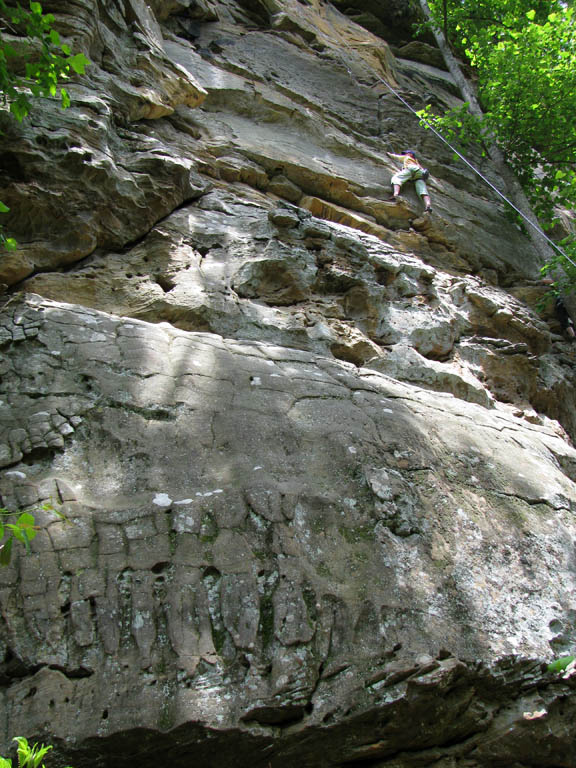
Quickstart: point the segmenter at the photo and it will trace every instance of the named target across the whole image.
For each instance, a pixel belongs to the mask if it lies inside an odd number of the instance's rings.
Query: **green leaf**
[[[10,110],[17,120],[21,123],[24,118],[28,114],[29,110],[28,106],[20,101],[13,101],[10,105]]]
[[[28,763],[24,762],[23,766],[28,764],[33,768],[37,768],[48,751],[52,749],[51,745],[46,746],[35,743],[31,749],[28,745],[24,753],[27,757]]]
[[[34,528],[35,524],[35,519],[33,515],[27,512],[23,512],[17,519],[17,524],[23,529]]]
[[[85,66],[90,63],[84,54],[79,53],[69,58],[68,62],[74,71],[79,74],[85,74]]]
[[[49,34],[50,41],[55,45],[59,45],[60,43],[60,38],[58,33],[56,30],[52,29]]]
[[[536,11],[535,10],[531,10],[526,13],[526,17],[531,21],[533,21],[536,15]]]
[[[573,655],[569,656],[566,656],[556,660],[547,666],[547,671],[552,672],[560,672],[565,670],[569,665],[576,657]]]
[[[21,530],[19,526],[14,524],[7,524],[6,527],[12,532],[12,536],[15,538],[27,547],[28,547],[28,540],[27,536],[25,532]]]
[[[8,566],[11,559],[12,547],[13,537],[9,537],[4,543],[0,549],[0,566]]]
[[[13,740],[18,742],[17,754],[18,758],[19,768],[38,768],[44,756],[53,747],[49,746],[39,745],[36,742],[32,747],[24,737],[17,737]]]
[[[4,242],[4,246],[6,250],[12,251],[17,249],[17,241],[13,238],[6,238]]]
[[[0,213],[6,213],[10,211],[10,208],[0,201]]]
[[[42,14],[42,8],[40,3],[38,2],[30,2],[30,9],[33,14],[40,15]]]

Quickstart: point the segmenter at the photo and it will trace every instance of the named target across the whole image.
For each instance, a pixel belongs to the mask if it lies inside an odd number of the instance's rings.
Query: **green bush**
[[[42,760],[52,747],[36,744],[30,745],[25,737],[15,737],[14,741],[18,744],[17,752],[18,768],[46,768]],[[0,768],[13,768],[12,760],[0,757]],[[71,768],[71,766],[66,767]]]

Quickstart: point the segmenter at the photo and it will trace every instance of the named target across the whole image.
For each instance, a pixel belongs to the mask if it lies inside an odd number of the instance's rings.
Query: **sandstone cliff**
[[[71,109],[43,101],[22,126],[2,114],[1,190],[20,249],[1,257],[0,495],[7,509],[34,509],[51,500],[67,519],[42,511],[32,553],[0,571],[3,750],[20,733],[55,745],[53,765],[108,766],[412,766],[576,766],[574,680],[548,674],[543,663],[576,646],[576,450],[575,352],[554,317],[535,310],[541,294],[538,255],[492,193],[389,92],[383,78],[413,105],[454,104],[460,97],[435,48],[414,40],[415,11],[409,2],[290,0],[57,1],[49,5],[64,36],[93,63],[71,87]],[[408,188],[402,203],[386,203],[393,166],[384,152],[416,148],[431,171],[432,216]],[[470,155],[497,188],[504,185],[485,159]]]

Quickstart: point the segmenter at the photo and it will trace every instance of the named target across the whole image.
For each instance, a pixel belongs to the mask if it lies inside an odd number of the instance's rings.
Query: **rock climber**
[[[387,201],[392,202],[397,201],[402,185],[408,181],[414,181],[417,194],[422,197],[425,206],[425,212],[428,213],[432,212],[431,202],[427,187],[424,180],[427,174],[417,159],[415,153],[411,150],[406,150],[400,155],[387,152],[386,154],[391,158],[403,162],[403,168],[394,175],[391,180],[393,187],[393,194]]]

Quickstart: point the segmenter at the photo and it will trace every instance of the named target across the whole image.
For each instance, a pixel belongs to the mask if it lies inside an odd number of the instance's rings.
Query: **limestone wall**
[[[539,312],[539,263],[529,240],[505,215],[499,200],[388,92],[383,77],[413,105],[457,103],[458,93],[429,44],[412,41],[410,4],[326,3],[319,0],[217,0],[53,4],[59,30],[92,60],[85,76],[69,86],[74,103],[66,112],[44,100],[21,126],[2,113],[0,197],[12,210],[6,221],[20,248],[1,257],[0,497],[4,508],[37,510],[48,501],[60,512],[35,512],[40,529],[30,553],[0,571],[2,755],[15,734],[53,743],[52,765],[87,766],[323,766],[352,765],[478,768],[482,766],[575,765],[573,680],[545,672],[545,662],[575,649],[576,434],[575,349],[550,311]],[[386,203],[394,164],[385,154],[415,148],[431,171],[432,215],[407,187],[400,203]],[[496,186],[502,184],[485,160],[471,156]]]

